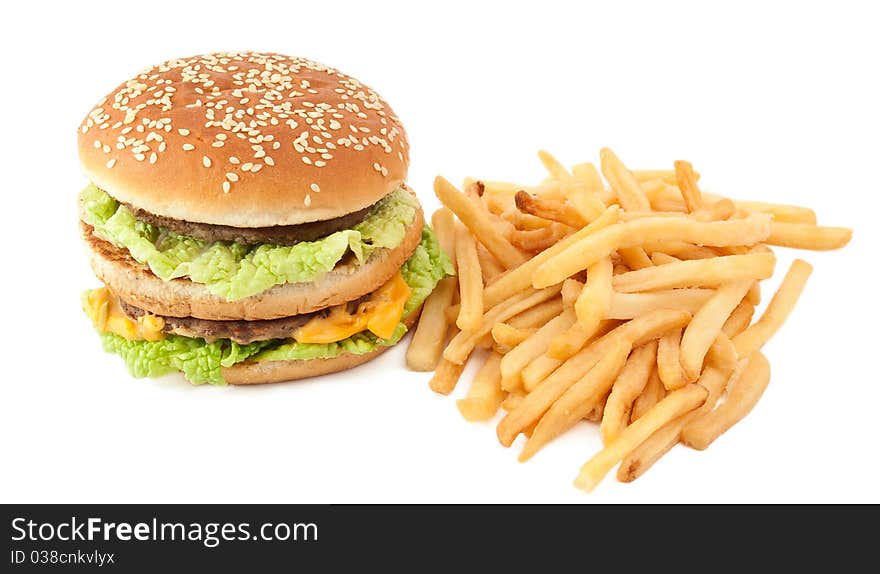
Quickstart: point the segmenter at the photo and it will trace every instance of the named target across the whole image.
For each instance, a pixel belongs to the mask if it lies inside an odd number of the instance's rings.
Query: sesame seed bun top
[[[267,53],[241,52],[211,54],[171,60],[150,68],[120,85],[94,107],[83,121],[78,134],[79,155],[86,176],[116,199],[158,215],[193,222],[242,227],[265,227],[331,219],[369,206],[397,188],[405,180],[408,164],[408,145],[403,127],[391,108],[370,88],[336,70],[305,59]]]

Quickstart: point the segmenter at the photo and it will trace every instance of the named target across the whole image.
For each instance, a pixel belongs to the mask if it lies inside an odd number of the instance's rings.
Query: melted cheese
[[[412,292],[399,271],[394,277],[359,304],[357,310],[353,313],[348,312],[347,305],[339,305],[331,308],[327,316],[316,317],[298,329],[294,334],[294,339],[301,343],[318,343],[325,344],[340,341],[367,329],[382,339],[388,339],[393,335],[402,317],[405,304]]]
[[[162,330],[164,326],[164,318],[148,314],[141,316],[135,321],[128,317],[121,307],[117,298],[105,287],[91,290],[88,294],[84,303],[84,310],[91,319],[99,331],[115,333],[130,341],[137,340],[157,341],[163,339],[165,335]]]

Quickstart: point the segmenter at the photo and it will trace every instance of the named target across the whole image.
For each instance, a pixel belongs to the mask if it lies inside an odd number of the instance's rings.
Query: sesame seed
[[[108,169],[113,168],[116,163],[117,160],[114,158],[115,159],[110,159],[106,164],[106,166]]]
[[[216,141],[211,144],[213,148],[214,147],[222,147],[224,146],[224,142],[222,141]]]
[[[275,164],[274,159],[270,156],[265,156],[265,158],[263,158],[264,163],[269,166],[274,166]]]
[[[311,165],[312,163],[311,159],[307,156],[302,156],[301,158],[302,162],[308,165]]]
[[[228,181],[224,181],[222,185],[222,189],[224,193],[229,193],[231,186],[231,185]]]
[[[195,149],[195,147],[194,145],[189,143],[186,143],[181,146],[183,150],[187,151],[191,151]]]
[[[388,169],[383,166],[381,169],[381,174],[386,177],[387,177],[388,173]]]
[[[245,172],[250,171],[253,166],[253,163],[249,162],[245,162],[247,163],[242,164],[241,169]]]
[[[93,146],[94,144],[94,148],[98,149],[102,147],[100,140],[95,140]]]
[[[306,207],[309,207],[311,204],[311,196],[307,194],[305,197],[303,202]]]
[[[314,164],[315,166],[320,168],[326,166],[326,162],[322,160],[318,160],[314,162]]]
[[[219,140],[223,141],[227,139],[227,135],[223,133],[219,133],[214,137],[218,140]]]
[[[320,192],[320,188],[317,183],[312,183],[310,186],[310,188],[313,192],[318,193]]]
[[[152,152],[150,155],[149,159],[149,163],[151,164],[155,164],[157,160],[157,156],[156,152]]]
[[[373,163],[373,165],[374,171],[381,171],[381,165],[377,162]]]
[[[111,150],[110,146],[105,144],[104,146],[103,144],[102,150],[105,154],[110,152]]]
[[[180,128],[182,129],[178,129],[178,133],[182,136],[186,136],[190,135],[190,130],[185,128]]]
[[[227,172],[226,174],[226,178],[231,182],[236,182],[239,180],[239,176],[236,173],[232,172]]]
[[[203,156],[202,161],[203,166],[207,168],[211,167],[211,161],[209,157],[207,156]]]
[[[240,160],[235,156],[230,156],[228,161],[233,164],[237,164],[236,165],[240,163]]]
[[[254,164],[251,169],[250,171],[253,173],[255,173],[262,169],[263,165],[261,164]]]
[[[141,153],[138,153],[134,155],[134,158],[138,161],[142,161],[147,158],[146,157],[145,155]]]

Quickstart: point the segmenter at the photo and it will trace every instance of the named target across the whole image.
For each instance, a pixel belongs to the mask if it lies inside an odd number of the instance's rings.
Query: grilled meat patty
[[[191,317],[181,317],[161,316],[164,321],[163,332],[194,338],[202,338],[209,342],[219,339],[229,339],[240,344],[246,344],[257,341],[292,338],[295,330],[316,316],[326,314],[326,309],[316,312],[269,320],[210,320]],[[127,303],[120,298],[119,302],[124,312],[133,320],[147,313],[143,309]],[[348,303],[351,309],[356,308],[361,299]]]
[[[292,245],[299,242],[314,241],[340,230],[352,228],[366,218],[373,206],[332,219],[293,225],[256,228],[243,228],[185,221],[158,215],[140,209],[129,204],[125,204],[137,219],[146,223],[172,231],[179,234],[207,241],[229,241],[245,244],[259,244]]]

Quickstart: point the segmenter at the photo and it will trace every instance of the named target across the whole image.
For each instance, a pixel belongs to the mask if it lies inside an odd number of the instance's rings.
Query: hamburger
[[[93,271],[104,285],[82,294],[82,307],[100,334],[105,350],[121,355],[134,377],[158,376],[179,370],[193,384],[248,384],[291,380],[348,369],[372,359],[400,340],[439,280],[453,272],[406,181],[409,148],[404,128],[390,107],[375,91],[341,72],[310,60],[271,53],[240,52],[211,54],[171,60],[145,70],[119,85],[87,114],[78,132],[79,157],[89,183],[78,197],[80,224]]]

